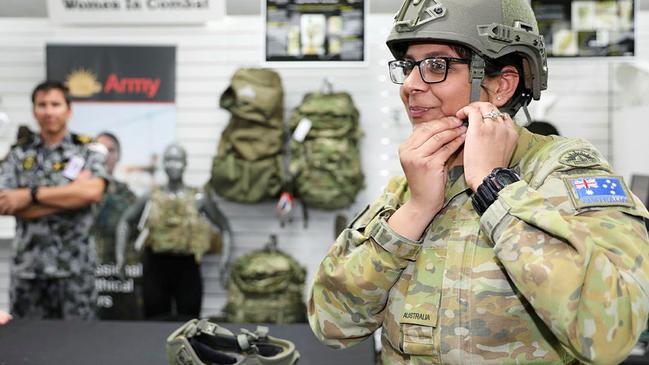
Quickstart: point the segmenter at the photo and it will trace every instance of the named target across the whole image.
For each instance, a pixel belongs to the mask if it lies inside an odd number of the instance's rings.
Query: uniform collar
[[[464,173],[463,166],[455,166],[449,170],[447,186],[445,190],[445,205],[452,199],[459,194],[471,189],[470,188],[464,178]],[[534,145],[534,135],[525,128],[515,124],[515,129],[518,134],[518,139],[509,167],[513,167],[518,165],[522,159]]]
[[[464,192],[470,189],[465,180],[464,175],[464,169],[462,165],[458,166],[455,166],[449,169],[448,173],[447,182],[447,186],[445,189],[444,206],[446,206],[453,198],[459,194]]]
[[[71,132],[66,130],[66,134],[64,136],[63,140],[57,144],[48,147],[51,149],[55,149],[64,144],[69,144],[73,143],[73,137]],[[45,146],[45,145],[41,136],[40,132],[34,134],[34,145],[38,147]]]
[[[73,143],[73,139],[72,134],[71,132],[67,131],[62,142],[69,143]]]

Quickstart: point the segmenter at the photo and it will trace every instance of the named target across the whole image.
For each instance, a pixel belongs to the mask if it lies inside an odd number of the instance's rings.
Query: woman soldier
[[[591,144],[583,140],[535,135],[516,125],[510,117],[546,89],[547,69],[543,38],[539,35],[534,15],[526,0],[406,0],[399,11],[387,44],[396,60],[389,63],[390,79],[401,86],[400,95],[413,127],[412,134],[400,147],[400,160],[406,177],[392,177],[382,195],[366,209],[343,231],[321,264],[312,289],[308,308],[310,325],[320,340],[333,347],[349,347],[382,328],[383,364],[513,364],[618,363],[626,357],[645,327],[649,305],[649,244],[644,222],[649,213]]]

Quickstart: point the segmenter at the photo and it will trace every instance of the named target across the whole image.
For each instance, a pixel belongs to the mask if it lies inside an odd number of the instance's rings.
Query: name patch
[[[427,321],[431,319],[431,318],[430,314],[413,312],[406,312],[403,314],[403,318],[410,319],[423,320]]]
[[[569,191],[574,204],[577,209],[592,207],[613,206],[623,206],[634,207],[635,203],[626,185],[621,177],[617,176],[584,176],[580,177],[567,177],[563,179]]]

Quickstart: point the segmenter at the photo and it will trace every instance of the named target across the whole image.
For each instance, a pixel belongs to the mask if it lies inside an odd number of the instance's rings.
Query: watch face
[[[520,180],[520,178],[512,171],[508,169],[504,169],[497,171],[495,174],[495,182],[501,190],[504,187]]]

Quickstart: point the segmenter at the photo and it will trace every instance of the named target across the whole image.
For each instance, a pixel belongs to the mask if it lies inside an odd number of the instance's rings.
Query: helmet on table
[[[259,326],[254,333],[242,328],[240,334],[235,335],[229,330],[205,319],[200,320],[194,319],[189,321],[175,331],[167,338],[166,345],[167,356],[170,365],[292,365],[296,364],[300,356],[293,343],[289,341],[269,336],[267,327]]]

